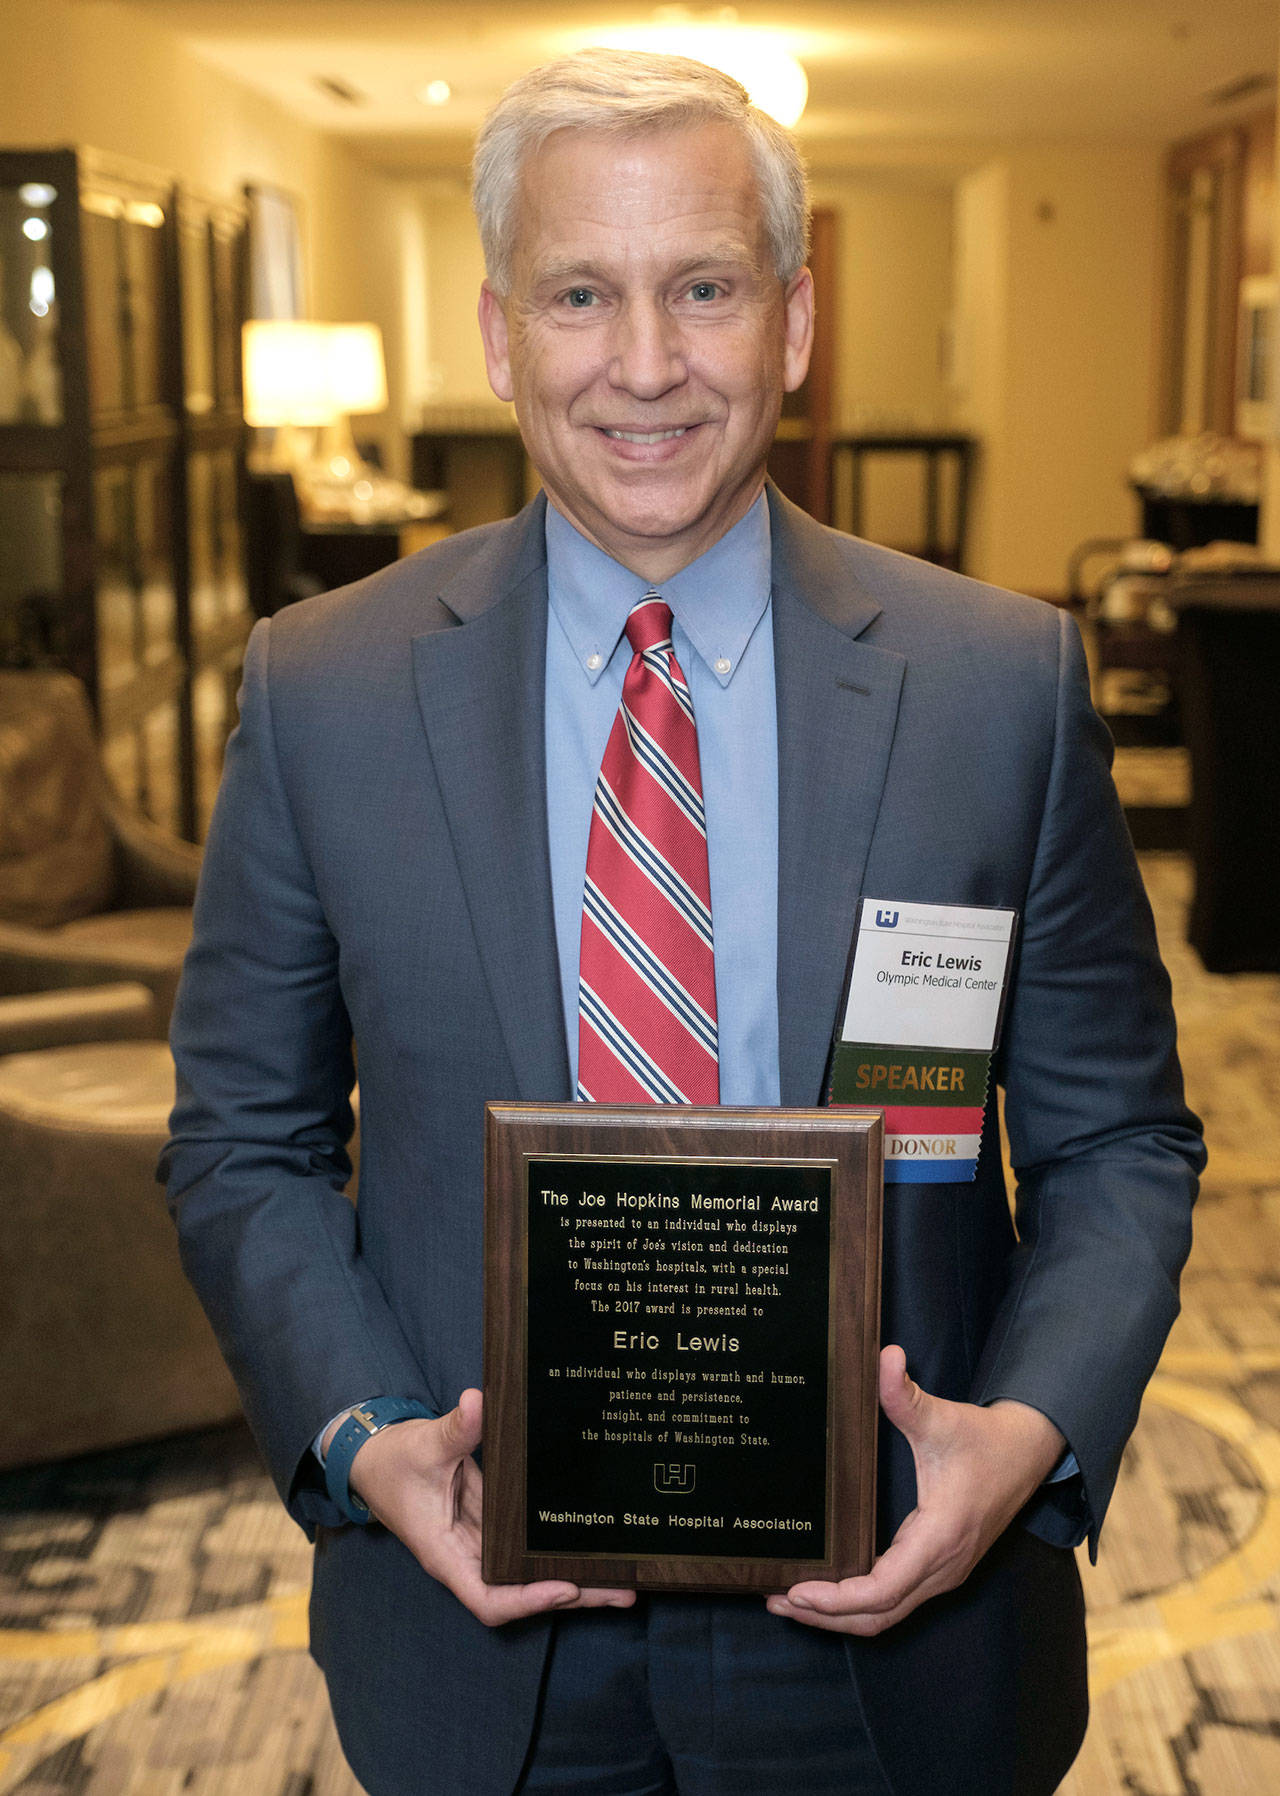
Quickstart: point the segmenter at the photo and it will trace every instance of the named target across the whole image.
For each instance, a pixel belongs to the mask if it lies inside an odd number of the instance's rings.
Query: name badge
[[[828,1102],[842,1108],[876,1107],[885,1111],[885,1182],[963,1182],[975,1178],[993,1052],[999,1039],[1017,915],[1016,910],[865,899],[860,912],[847,1000],[832,1057]]]

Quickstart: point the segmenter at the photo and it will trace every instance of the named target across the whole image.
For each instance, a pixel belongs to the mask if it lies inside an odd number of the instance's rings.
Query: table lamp
[[[318,327],[324,332],[325,371],[331,414],[323,429],[318,458],[327,468],[330,478],[340,481],[368,473],[355,447],[350,424],[351,413],[372,413],[386,409],[388,398],[381,331],[373,324],[335,324]]]
[[[365,523],[387,516],[427,516],[439,505],[365,462],[356,450],[349,416],[383,410],[389,403],[381,333],[376,325],[365,323],[326,324],[297,321],[249,321],[243,328],[243,362],[246,423],[275,432],[268,458],[269,465],[292,473],[303,510],[312,518]]]
[[[249,321],[242,328],[242,350],[245,423],[274,433],[266,458],[270,466],[294,472],[310,457],[314,444],[311,432],[335,422],[338,408],[329,388],[327,326],[299,321]]]

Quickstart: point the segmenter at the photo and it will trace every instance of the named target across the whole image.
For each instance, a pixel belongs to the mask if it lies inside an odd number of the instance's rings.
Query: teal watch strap
[[[436,1413],[417,1400],[393,1397],[378,1397],[356,1407],[339,1427],[326,1453],[324,1464],[326,1488],[330,1498],[349,1520],[364,1525],[373,1519],[370,1510],[350,1487],[349,1476],[352,1463],[358,1450],[375,1434],[385,1428],[410,1419],[438,1419]]]

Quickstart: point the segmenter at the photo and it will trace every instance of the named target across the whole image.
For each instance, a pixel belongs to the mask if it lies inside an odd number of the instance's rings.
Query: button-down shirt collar
[[[671,607],[676,626],[722,688],[728,686],[752,634],[768,606],[771,583],[771,551],[768,507],[763,492],[737,524],[696,560],[656,588]],[[628,613],[650,586],[589,541],[549,503],[546,518],[550,600],[557,618],[588,681],[594,685],[608,665],[622,635]]]

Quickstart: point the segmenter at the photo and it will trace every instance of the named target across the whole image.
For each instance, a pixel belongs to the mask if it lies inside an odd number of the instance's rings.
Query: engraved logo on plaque
[[[694,1491],[696,1480],[696,1466],[692,1464],[664,1463],[655,1462],[653,1468],[654,1489],[665,1495],[688,1495]]]

